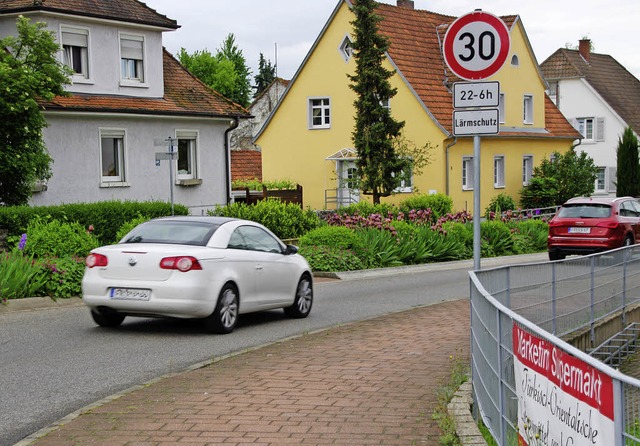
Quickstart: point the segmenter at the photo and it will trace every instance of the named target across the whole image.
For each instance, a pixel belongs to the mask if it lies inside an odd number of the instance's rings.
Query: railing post
[[[502,327],[500,314],[500,310],[496,307],[497,329],[498,367],[499,379],[499,395],[498,395],[500,407],[500,436],[501,436],[499,444],[503,446],[506,446],[506,434],[507,424],[505,418],[506,407],[505,403],[504,388],[503,351],[501,343],[502,343]]]
[[[556,335],[557,331],[556,316],[556,289],[557,279],[556,270],[558,263],[556,262],[551,263],[552,269],[552,325],[552,335]]]
[[[626,442],[624,437],[625,427],[625,413],[624,409],[625,401],[623,397],[624,390],[622,381],[613,378],[613,391],[614,413],[614,441],[616,446],[624,446]]]
[[[622,289],[622,326],[626,328],[626,302],[627,276],[627,272],[628,260],[631,255],[631,250],[634,248],[626,248],[623,253],[623,266]]]
[[[592,346],[595,341],[595,293],[594,289],[595,283],[595,256],[591,256],[590,261],[591,266],[590,281],[590,338]]]

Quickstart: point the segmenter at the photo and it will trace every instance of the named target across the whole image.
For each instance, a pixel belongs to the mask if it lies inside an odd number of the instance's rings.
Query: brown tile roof
[[[241,106],[227,99],[205,85],[192,75],[167,51],[163,49],[164,85],[165,89],[163,98],[145,98],[124,96],[106,95],[74,94],[67,97],[57,97],[49,102],[41,103],[46,110],[109,113],[123,113],[161,115],[175,115],[217,117],[249,117],[249,112]]]
[[[388,53],[398,70],[406,79],[433,116],[447,132],[452,133],[452,95],[444,81],[451,83],[459,80],[447,69],[441,54],[439,40],[443,39],[447,28],[456,18],[424,10],[410,9],[379,3],[376,13],[383,18],[379,25],[381,33],[389,38],[390,44]],[[577,138],[579,135],[550,101],[545,101],[546,128],[550,133],[530,133],[526,132],[516,133],[500,132],[501,136],[554,137]],[[519,20],[517,15],[501,17],[509,29]]]
[[[578,50],[572,50],[560,48],[541,64],[544,76],[549,80],[554,80],[572,78],[584,78],[608,104],[636,133],[640,133],[640,81],[612,57],[605,54],[589,53],[589,63],[583,59]]]
[[[172,29],[180,28],[177,22],[159,13],[142,2],[135,0],[42,0],[38,1],[32,0],[0,0],[0,14],[17,13],[23,13],[33,11],[40,11],[122,21],[162,27]]]
[[[262,163],[261,152],[256,150],[231,150],[231,176],[232,180],[248,180],[255,179],[262,180]]]

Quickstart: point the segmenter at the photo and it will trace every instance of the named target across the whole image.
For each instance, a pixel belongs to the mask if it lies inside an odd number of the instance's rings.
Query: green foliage
[[[336,212],[340,215],[359,215],[365,217],[375,214],[378,214],[382,216],[386,216],[390,213],[395,216],[398,212],[397,208],[391,204],[385,203],[373,204],[366,201],[362,201],[340,208]]]
[[[578,196],[590,196],[594,191],[597,169],[592,159],[584,152],[577,153],[574,148],[562,154],[555,152],[553,161],[544,158],[540,165],[534,168],[533,175],[529,185],[524,187],[521,193],[521,207],[530,208],[525,204],[524,191],[530,200],[535,197],[528,189],[541,186],[534,178],[554,179],[556,184],[546,183],[544,189],[538,191],[545,193],[539,201],[544,202],[553,197],[553,202],[544,206],[540,205],[531,207],[545,207],[564,204],[568,199]],[[552,186],[556,186],[556,194],[552,196],[548,195]],[[537,183],[535,187],[532,183]]]
[[[368,247],[370,255],[367,261],[368,267],[375,268],[400,266],[403,264],[400,257],[401,253],[399,249],[396,237],[389,231],[370,228],[365,228],[357,231],[358,236],[360,237],[364,245]]]
[[[60,258],[50,259],[46,261],[43,268],[46,273],[46,281],[40,290],[39,295],[44,294],[51,297],[58,298],[67,298],[81,295],[81,284],[85,269],[84,259],[75,257],[62,257]]]
[[[27,241],[24,253],[38,258],[79,256],[83,257],[89,254],[90,250],[100,246],[97,238],[84,227],[77,223],[72,223],[62,222],[58,220],[48,220],[39,218],[35,218],[29,224],[27,230]]]
[[[500,221],[486,221],[481,223],[481,238],[486,250],[481,253],[485,257],[491,257],[509,255],[516,253],[514,250],[515,242],[510,229],[506,224]]]
[[[455,421],[449,413],[447,407],[459,387],[469,379],[470,371],[468,361],[464,360],[457,356],[449,356],[452,362],[450,374],[448,380],[441,385],[436,391],[437,401],[436,406],[432,413],[432,418],[437,421],[439,427],[442,433],[440,437],[440,444],[447,446],[458,446],[463,444],[457,434]]]
[[[270,60],[265,60],[263,53],[260,53],[259,58],[258,74],[254,78],[256,85],[256,91],[254,97],[258,96],[272,84],[276,79],[276,67],[272,65]]]
[[[360,257],[366,256],[367,249],[354,230],[345,227],[337,226],[322,226],[308,232],[300,238],[298,243],[300,247],[309,246],[329,246],[341,249],[354,251]]]
[[[270,181],[261,181],[257,179],[252,179],[250,180],[232,180],[232,188],[237,189],[242,189],[247,188],[250,190],[262,190],[263,186],[270,190],[297,190],[297,183],[289,179],[276,180]]]
[[[26,206],[0,207],[0,227],[6,228],[11,236],[18,236],[26,231],[30,221],[38,216],[62,221],[75,222],[86,228],[93,226],[93,233],[98,239],[101,245],[111,244],[117,241],[116,233],[123,224],[141,215],[153,218],[171,215],[171,203],[161,202],[106,201],[94,203],[80,203],[51,206],[30,207]],[[177,215],[188,215],[188,207],[175,203],[173,212]]]
[[[491,198],[490,202],[485,211],[485,217],[490,218],[494,216],[499,217],[502,212],[510,210],[515,210],[517,207],[515,202],[513,198],[509,195],[503,192]]]
[[[43,286],[47,279],[40,264],[30,256],[25,256],[20,250],[16,250],[6,253],[0,253],[0,303],[10,299],[15,299],[35,296]]]
[[[412,210],[424,210],[431,209],[432,213],[432,217],[434,222],[440,217],[452,212],[453,206],[453,199],[445,194],[439,193],[437,194],[416,194],[404,200],[399,204],[399,208],[404,214],[408,214]]]
[[[209,215],[216,215],[244,219],[254,221],[262,224],[268,228],[278,236],[283,239],[287,239],[298,238],[307,232],[321,225],[321,221],[315,212],[309,209],[303,210],[299,205],[292,203],[284,203],[276,199],[259,200],[257,203],[249,205],[245,203],[234,203],[224,206],[218,206],[213,210],[208,212]]]
[[[331,272],[342,271],[351,271],[365,269],[366,267],[358,256],[351,251],[336,247],[323,245],[317,246],[308,245],[310,246],[303,246],[299,249],[299,253],[305,258],[313,271]]]
[[[44,144],[42,132],[47,125],[38,100],[51,100],[57,95],[65,95],[64,85],[69,83],[70,70],[58,60],[59,47],[52,32],[47,30],[45,23],[30,24],[29,19],[19,15],[17,22],[17,36],[10,36],[0,39],[0,98],[0,197],[0,206],[24,205],[31,197],[33,184],[38,180],[45,180],[51,177],[50,165],[51,159]]]
[[[514,248],[515,253],[523,253],[521,254],[543,252],[547,249],[548,224],[542,220],[538,219],[529,219],[515,223],[508,223],[507,225],[511,230],[515,245]]]
[[[137,226],[150,220],[148,217],[141,215],[123,224],[117,232],[115,237],[114,243],[117,243],[124,238],[125,234],[126,235]]]
[[[618,197],[625,196],[629,196],[636,197],[640,196],[640,169],[639,152],[638,147],[639,143],[637,138],[630,127],[627,127],[619,139],[617,149],[617,166],[616,193]]]
[[[235,43],[235,36],[231,33],[224,40],[221,48],[213,56],[207,49],[190,54],[183,48],[179,49],[178,58],[180,63],[192,74],[214,90],[231,100],[245,107],[249,105],[251,93],[251,88],[249,79],[250,71],[246,64],[244,56]]]
[[[466,223],[452,222],[447,222],[442,225],[442,230],[445,236],[455,241],[460,250],[458,254],[458,258],[463,259],[473,257],[473,224],[470,222]]]
[[[355,126],[352,136],[358,155],[356,163],[358,170],[358,187],[361,193],[372,195],[373,204],[380,204],[380,197],[390,195],[400,186],[402,172],[410,169],[410,160],[397,154],[394,148],[393,139],[399,136],[405,123],[396,120],[392,117],[389,109],[382,104],[396,95],[397,90],[391,86],[390,79],[394,73],[383,66],[389,46],[389,41],[378,32],[378,26],[381,19],[374,11],[378,4],[373,0],[360,0],[352,6],[356,19],[351,23],[354,28],[354,40],[352,44],[356,66],[355,75],[348,75],[351,89],[356,93],[355,108]]]
[[[520,194],[521,195],[520,204],[523,209],[531,209],[551,207],[556,205],[559,187],[558,181],[554,178],[548,177],[541,177],[539,178],[534,176],[530,179],[529,184],[521,189]]]

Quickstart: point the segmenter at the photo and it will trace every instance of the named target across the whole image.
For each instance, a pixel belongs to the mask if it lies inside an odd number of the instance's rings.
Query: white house
[[[217,204],[227,203],[230,199],[230,169],[229,134],[242,118],[248,118],[248,111],[213,91],[191,75],[162,46],[162,33],[180,28],[177,23],[136,0],[93,1],[89,0],[7,0],[0,2],[0,36],[14,34],[18,15],[29,17],[32,22],[43,21],[56,36],[61,46],[60,59],[74,70],[69,97],[58,97],[42,106],[49,126],[44,130],[44,140],[53,160],[52,177],[45,185],[38,185],[30,204],[39,205],[110,200],[169,200],[173,188],[174,201],[189,207],[192,213],[199,214]],[[160,159],[171,147],[178,152],[178,161]],[[170,182],[170,167],[174,182]]]
[[[595,188],[595,194],[616,196],[616,151],[619,139],[626,127],[631,127],[635,134],[640,134],[640,81],[629,72],[610,55],[591,53],[591,42],[586,38],[579,42],[578,50],[560,48],[541,64],[541,68],[550,88],[550,96],[564,115],[583,136],[582,143],[578,148],[586,152],[594,161],[599,170]]]

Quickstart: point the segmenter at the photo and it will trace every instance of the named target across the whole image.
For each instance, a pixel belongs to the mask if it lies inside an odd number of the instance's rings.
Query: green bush
[[[45,263],[43,268],[46,273],[47,280],[38,295],[46,295],[52,297],[63,298],[67,298],[81,295],[81,284],[84,273],[85,267],[84,259],[75,257],[62,257],[64,258],[50,259]]]
[[[397,216],[398,210],[394,205],[386,203],[382,203],[375,205],[367,201],[360,201],[360,202],[344,207],[339,208],[336,213],[340,215],[359,215],[363,217],[367,217],[373,214],[378,214],[386,218],[390,212],[393,216]]]
[[[407,214],[412,210],[424,210],[431,209],[433,222],[437,221],[438,218],[452,212],[453,206],[453,201],[451,197],[441,193],[439,194],[417,194],[402,201],[399,206],[399,210],[405,214]]]
[[[532,209],[550,207],[554,206],[557,204],[562,204],[562,202],[558,203],[559,183],[555,178],[547,177],[543,177],[539,178],[533,175],[530,180],[528,185],[522,188],[520,192],[520,204],[523,209]]]
[[[30,222],[27,228],[27,235],[26,244],[24,250],[25,254],[40,258],[77,256],[84,257],[93,249],[99,246],[98,239],[84,227],[77,223],[72,223],[62,222],[58,220],[49,220],[37,217]]]
[[[25,256],[20,250],[16,250],[6,253],[0,253],[0,303],[10,299],[15,299],[36,296],[47,281],[47,277],[40,263],[36,261],[30,256]]]
[[[298,244],[300,247],[313,246],[327,246],[350,251],[359,258],[366,267],[369,256],[369,250],[363,243],[360,237],[357,235],[355,230],[342,226],[321,226],[307,233],[299,239]]]
[[[400,257],[401,253],[399,247],[396,236],[389,231],[372,228],[364,228],[356,231],[363,243],[367,247],[370,254],[367,263],[372,268],[376,268],[397,266],[401,266],[403,263]]]
[[[446,222],[442,225],[442,229],[446,237],[455,241],[459,249],[458,258],[461,259],[473,258],[473,223]]]
[[[547,250],[548,224],[540,219],[531,219],[513,223],[508,226],[512,229],[512,231],[519,253],[532,253],[543,252]]]
[[[310,266],[313,271],[331,272],[360,270],[366,268],[358,256],[351,251],[331,246],[304,246],[299,249],[299,253],[305,257]]]
[[[501,213],[510,210],[514,210],[517,208],[515,200],[512,197],[505,193],[500,193],[492,198],[489,204],[485,210],[485,218],[491,218],[495,216],[495,218],[499,218]]]
[[[481,251],[482,249],[482,242],[486,244],[485,251],[482,255],[486,257],[491,257],[515,254],[515,243],[514,238],[510,229],[506,224],[501,221],[486,221],[481,223]]]
[[[303,210],[299,205],[292,203],[285,203],[277,199],[268,199],[259,201],[255,204],[237,203],[233,203],[229,205],[216,207],[213,211],[208,211],[209,215],[214,215],[251,220],[262,224],[268,228],[278,236],[283,239],[289,239],[298,238],[308,232],[320,226],[322,222],[315,212],[309,209]]]
[[[129,221],[124,223],[118,230],[115,237],[114,244],[117,243],[124,238],[125,235],[127,234],[137,226],[150,220],[150,218],[146,216],[141,215]]]

